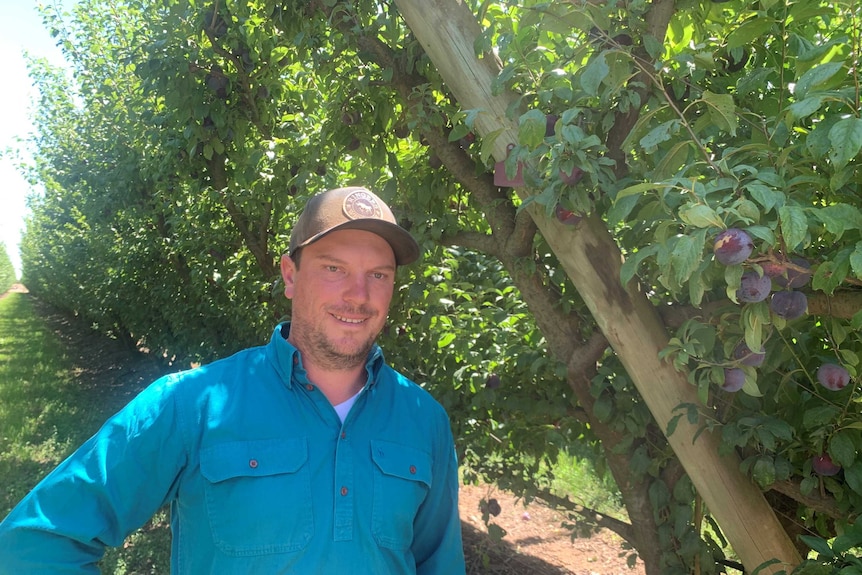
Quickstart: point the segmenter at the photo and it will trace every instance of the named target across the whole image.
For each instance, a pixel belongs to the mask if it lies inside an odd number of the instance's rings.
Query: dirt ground
[[[459,504],[469,574],[516,575],[644,575],[643,564],[638,560],[633,569],[627,565],[627,558],[633,551],[623,548],[623,541],[613,532],[602,531],[588,539],[579,538],[572,540],[569,531],[562,527],[565,515],[538,502],[533,502],[525,506],[523,500],[517,499],[511,494],[489,486],[462,485]],[[490,520],[507,532],[500,542],[491,538],[483,521],[480,503],[483,498],[487,501],[494,499],[500,504],[500,514]],[[482,562],[487,557],[488,564]]]
[[[628,568],[627,557],[633,552],[624,548],[622,540],[613,532],[603,531],[588,538],[570,539],[569,531],[561,527],[566,515],[534,501],[527,506],[511,494],[487,485],[462,485],[460,495],[460,510],[468,575],[644,575],[643,564],[638,560],[634,568]],[[89,383],[96,381],[115,390],[123,390],[122,395],[129,397],[155,378],[167,368],[156,359],[128,351],[116,341],[94,333],[87,325],[34,300],[35,307],[58,337],[66,344],[69,356],[77,365],[77,373]],[[506,531],[501,541],[491,537],[483,521],[480,502],[495,499],[501,509],[490,521]],[[11,292],[27,293],[26,287],[14,285]]]

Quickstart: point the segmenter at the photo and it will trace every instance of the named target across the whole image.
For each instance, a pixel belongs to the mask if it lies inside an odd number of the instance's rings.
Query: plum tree
[[[713,248],[716,259],[721,263],[725,265],[733,265],[740,264],[749,258],[754,249],[754,245],[750,236],[743,230],[736,228],[731,228],[722,232],[716,237]]]
[[[847,386],[850,380],[849,372],[843,367],[839,365],[831,363],[825,363],[818,368],[816,376],[819,383],[828,390],[834,391],[838,391]]]
[[[802,292],[794,290],[785,290],[774,293],[770,301],[770,308],[776,315],[785,319],[790,320],[798,318],[805,314],[807,310],[807,296]]]
[[[739,301],[745,303],[755,303],[765,300],[769,295],[771,288],[771,281],[769,277],[765,275],[760,275],[756,272],[750,271],[744,273],[741,279],[739,288],[736,294]]]

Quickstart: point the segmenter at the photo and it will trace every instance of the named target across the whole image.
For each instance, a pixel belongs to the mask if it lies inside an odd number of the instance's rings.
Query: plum
[[[781,287],[792,288],[800,288],[806,285],[812,277],[812,273],[810,270],[810,264],[806,259],[799,257],[793,257],[789,260],[793,267],[789,267],[786,263],[770,263],[763,266],[764,272],[772,277],[774,282]]]
[[[744,273],[741,278],[740,286],[736,294],[740,302],[747,303],[755,303],[765,300],[769,295],[771,288],[771,281],[769,277],[765,275],[761,276],[752,271]]]
[[[765,352],[763,348],[757,353],[753,352],[747,345],[743,339],[735,347],[732,353],[733,359],[738,360],[743,365],[758,367],[764,362],[765,356]]]
[[[489,389],[495,389],[499,388],[501,384],[501,380],[499,376],[495,373],[489,375],[486,381],[485,387]]]
[[[739,368],[724,368],[724,382],[720,388],[728,392],[736,392],[743,388],[745,378],[745,374],[743,370]]]
[[[572,186],[576,185],[580,182],[584,175],[584,171],[576,166],[573,166],[571,171],[568,173],[561,168],[559,172],[559,176],[562,182],[567,185]]]
[[[841,467],[833,462],[831,458],[828,454],[824,453],[812,457],[812,467],[815,473],[822,476],[834,476],[840,471]]]
[[[546,128],[545,137],[553,137],[556,133],[556,123],[560,117],[555,114],[547,114],[546,117]]]
[[[716,238],[714,245],[714,253],[717,260],[724,265],[735,265],[743,262],[753,253],[754,245],[750,236],[743,230],[736,228],[729,228],[719,234]]]
[[[827,389],[833,391],[837,391],[842,389],[847,386],[850,380],[849,372],[843,367],[839,365],[831,363],[825,363],[818,368],[816,375],[818,382]]]
[[[772,297],[770,303],[770,309],[778,316],[788,320],[795,319],[805,314],[807,310],[807,297],[803,292],[792,290],[775,292]]]
[[[583,219],[582,215],[565,208],[560,204],[557,204],[555,208],[555,217],[562,223],[568,225],[575,225]]]

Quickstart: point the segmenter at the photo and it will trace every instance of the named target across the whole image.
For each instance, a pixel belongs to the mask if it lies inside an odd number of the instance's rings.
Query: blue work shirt
[[[325,396],[306,377],[299,352],[286,340],[289,324],[278,325],[268,345],[252,348],[205,366],[161,378],[149,386],[34,488],[0,524],[0,574],[99,573],[96,564],[107,546],[118,546],[167,502],[171,505],[172,549],[171,569],[174,574],[418,574],[457,575],[465,572],[457,499],[457,463],[447,413],[427,392],[388,366],[376,345],[366,363],[367,382],[343,423]]]

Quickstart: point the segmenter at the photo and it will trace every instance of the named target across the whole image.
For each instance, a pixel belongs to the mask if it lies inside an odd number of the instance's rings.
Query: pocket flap
[[[237,477],[249,477],[266,476],[297,472],[307,461],[307,442],[305,438],[285,440],[265,440],[221,443],[202,449],[200,456],[201,473],[209,481],[215,483]]]
[[[419,481],[430,487],[432,474],[431,463],[431,457],[426,453],[416,448],[382,440],[371,440],[372,459],[383,474],[411,481]]]

